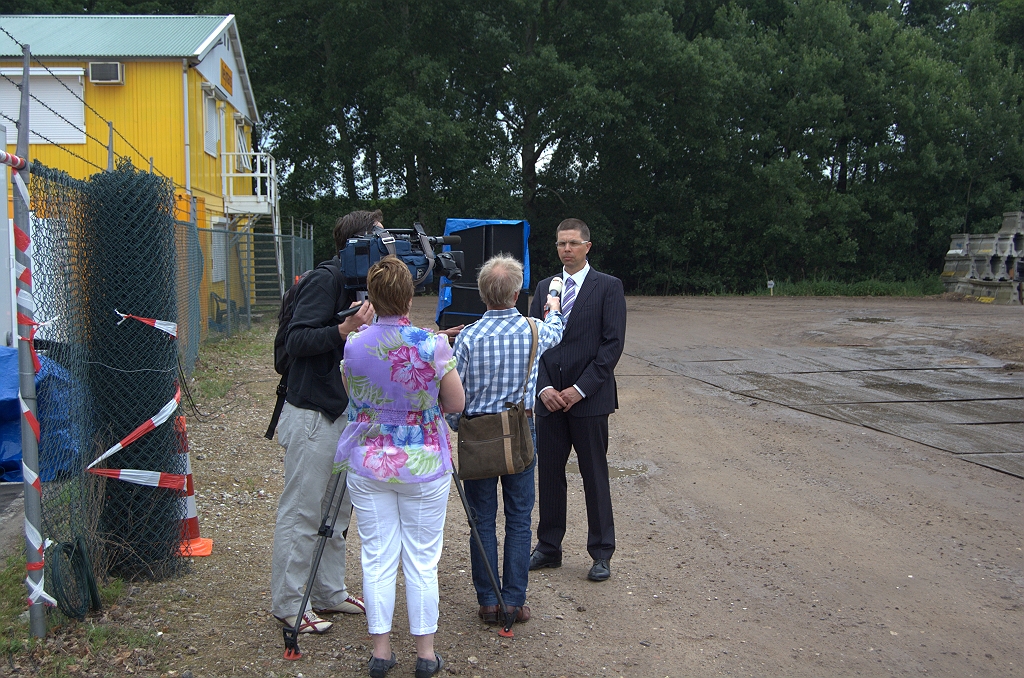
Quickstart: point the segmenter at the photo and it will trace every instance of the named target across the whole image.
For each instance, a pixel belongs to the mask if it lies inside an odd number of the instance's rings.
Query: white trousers
[[[297,615],[316,549],[324,496],[331,475],[339,438],[348,420],[344,415],[332,422],[318,411],[298,408],[286,402],[278,426],[278,442],[285,447],[284,464],[284,487],[280,497],[274,534],[271,585],[273,615],[282,618]],[[348,595],[345,580],[345,540],[342,533],[348,528],[351,504],[347,495],[334,527],[334,536],[327,541],[306,608],[332,609],[344,602]],[[338,492],[345,488],[339,483]]]
[[[391,632],[395,603],[398,565],[400,557],[406,584],[406,597],[411,635],[418,636],[435,633],[437,629],[439,594],[437,572],[443,544],[443,532],[451,480],[448,474],[432,482],[403,484],[380,482],[349,473],[347,480],[362,546],[363,591],[369,634],[381,634]]]

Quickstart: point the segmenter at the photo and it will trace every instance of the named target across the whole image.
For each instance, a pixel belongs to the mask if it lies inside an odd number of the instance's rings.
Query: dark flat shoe
[[[384,678],[386,675],[397,663],[396,655],[393,651],[389,660],[378,658],[371,655],[371,657],[368,663],[369,675],[372,678]]]
[[[495,604],[495,605],[481,605],[478,612],[478,617],[487,624],[495,624],[499,623],[499,606]]]
[[[604,581],[610,578],[610,569],[609,560],[605,559],[594,560],[594,563],[587,576],[590,581]]]
[[[440,672],[444,665],[444,661],[440,655],[435,652],[435,660],[433,661],[417,658],[415,674],[415,678],[430,678]]]
[[[493,625],[504,625],[504,617],[500,614],[498,605],[491,605],[489,606],[481,606],[478,615],[486,624]],[[529,606],[524,605],[509,608],[515,613],[514,622],[523,623],[530,619],[531,615]]]
[[[547,555],[536,549],[531,553],[529,568],[530,571],[546,568],[556,568],[560,567],[562,563],[562,559],[561,555]]]

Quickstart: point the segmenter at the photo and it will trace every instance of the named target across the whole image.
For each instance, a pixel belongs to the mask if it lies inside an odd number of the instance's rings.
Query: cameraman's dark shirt
[[[349,306],[349,295],[333,272],[321,266],[313,271],[308,282],[301,290],[296,302],[286,341],[286,351],[294,359],[288,373],[286,401],[296,407],[319,411],[333,421],[345,411],[348,401],[341,377],[340,365],[344,352],[344,339],[339,333],[335,314]],[[338,266],[337,260],[332,260],[328,265]]]

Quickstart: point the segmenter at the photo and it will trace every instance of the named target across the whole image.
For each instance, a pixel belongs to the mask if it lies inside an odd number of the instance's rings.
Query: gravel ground
[[[440,569],[441,615],[437,643],[450,675],[597,676],[799,676],[854,675],[1024,676],[1024,569],[1021,479],[963,461],[946,452],[886,434],[733,395],[633,356],[657,348],[850,345],[895,346],[924,343],[999,357],[1024,388],[1021,310],[933,299],[726,298],[630,298],[626,354],[617,366],[621,408],[611,419],[610,462],[618,541],[609,582],[587,582],[586,523],[581,480],[570,478],[569,517],[563,568],[532,573],[528,595],[534,618],[507,640],[479,622],[469,570],[469,529],[453,487]],[[282,478],[282,447],[263,438],[277,383],[270,358],[274,327],[262,326],[241,350],[204,350],[205,367],[232,384],[225,398],[197,397],[203,418],[189,417],[189,433],[202,534],[214,539],[214,556],[194,559],[187,574],[169,581],[135,585],[107,618],[158,639],[146,648],[107,658],[96,675],[127,672],[172,676],[362,676],[370,650],[364,617],[339,615],[328,635],[301,637],[302,660],[285,662],[280,626],[268,613],[272,530]],[[400,589],[393,642],[400,662],[390,675],[412,676],[415,659]],[[348,551],[350,589],[361,591],[358,536],[353,528]],[[429,326],[434,299],[416,298],[413,320]],[[891,320],[884,324],[838,322],[856,316]]]

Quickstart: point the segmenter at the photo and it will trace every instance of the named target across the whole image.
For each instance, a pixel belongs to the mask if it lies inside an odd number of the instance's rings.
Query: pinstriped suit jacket
[[[560,343],[544,352],[539,358],[537,394],[547,385],[559,390],[577,385],[587,396],[570,409],[568,414],[578,417],[604,415],[614,412],[618,405],[614,369],[623,349],[626,325],[626,308],[622,283],[619,279],[591,269],[577,295]],[[530,309],[531,317],[541,318],[552,276],[544,279],[537,285]],[[534,411],[541,417],[549,413],[538,396]]]

